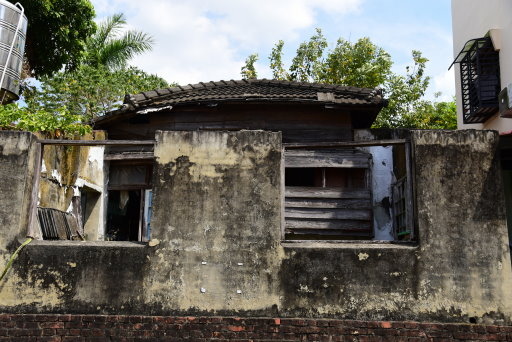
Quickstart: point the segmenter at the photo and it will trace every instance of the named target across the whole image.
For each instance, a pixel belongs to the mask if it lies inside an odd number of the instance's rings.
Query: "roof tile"
[[[211,82],[192,84],[142,93],[130,96],[130,103],[139,108],[180,104],[205,101],[243,101],[247,100],[264,101],[271,101],[275,100],[284,101],[299,101],[326,103],[334,103],[352,105],[383,105],[385,101],[382,96],[382,92],[378,89],[361,88],[327,84],[260,79],[251,79],[247,80],[235,80]],[[317,93],[328,93],[333,95],[319,97]]]

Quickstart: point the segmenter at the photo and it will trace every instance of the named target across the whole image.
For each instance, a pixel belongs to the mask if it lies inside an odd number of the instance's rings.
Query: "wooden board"
[[[348,220],[370,220],[372,216],[370,210],[366,209],[336,209],[314,208],[285,208],[285,217],[288,218],[318,219],[325,219]]]
[[[158,112],[147,114],[147,121],[137,122],[128,118],[100,124],[98,128],[107,130],[110,139],[132,139],[136,137],[144,139],[154,139],[155,130],[238,130],[245,129],[279,131],[283,132],[283,143],[302,142],[335,141],[352,141],[352,128],[350,115],[316,106],[310,107],[303,105],[292,106],[288,104],[284,106],[273,104],[252,106],[223,105],[215,108],[209,108],[201,106],[192,106],[187,109],[183,107],[165,112]]]
[[[371,154],[359,152],[352,150],[285,150],[285,166],[289,168],[318,167],[328,167],[351,168],[370,168]]]
[[[371,201],[368,199],[327,199],[291,198],[285,198],[285,207],[290,208],[327,208],[360,209],[371,209]]]
[[[349,188],[330,188],[308,187],[286,187],[285,192],[286,198],[327,198],[350,199],[371,199],[371,193],[369,189]]]
[[[322,230],[320,234],[317,230],[303,229],[298,230],[290,229],[285,229],[285,235],[286,239],[291,240],[295,239],[306,240],[312,240],[312,239],[320,241],[321,240],[337,240],[349,238],[367,239],[372,236],[369,230],[344,230],[342,233],[338,230],[330,230],[328,229]]]
[[[325,229],[336,230],[368,230],[371,226],[370,221],[346,220],[319,220],[297,219],[287,219],[285,225],[285,229],[303,229],[305,228],[310,229],[321,230]]]
[[[339,239],[345,237],[353,237],[368,238],[372,236],[373,218],[371,198],[371,193],[369,189],[359,188],[331,188],[309,187],[285,187],[285,237],[290,239],[290,236],[307,239],[313,237],[317,239]]]

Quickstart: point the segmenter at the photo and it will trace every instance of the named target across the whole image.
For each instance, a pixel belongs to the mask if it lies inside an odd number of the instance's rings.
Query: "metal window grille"
[[[480,123],[484,122],[491,116],[498,112],[499,106],[498,95],[500,91],[500,79],[499,52],[495,51],[491,39],[488,37],[471,40],[459,55],[461,57],[456,59],[455,63],[460,63],[463,122],[467,124],[472,123]]]

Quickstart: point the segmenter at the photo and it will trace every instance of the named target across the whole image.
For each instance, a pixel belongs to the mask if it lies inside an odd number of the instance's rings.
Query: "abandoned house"
[[[272,80],[244,80],[202,83],[127,96],[122,108],[96,120],[94,134],[80,141],[38,139],[29,133],[0,131],[0,188],[3,203],[0,212],[3,227],[1,245],[4,260],[28,235],[35,238],[21,253],[0,288],[3,313],[38,313],[276,317],[328,318],[369,320],[400,320],[510,324],[512,317],[512,276],[498,150],[499,136],[495,131],[441,131],[375,130],[369,129],[386,102],[380,90]]]

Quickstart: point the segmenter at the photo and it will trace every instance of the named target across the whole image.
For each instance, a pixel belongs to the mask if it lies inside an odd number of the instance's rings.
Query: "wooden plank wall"
[[[322,187],[285,186],[285,239],[332,239],[352,237],[367,238],[372,236],[372,215],[371,190],[367,188],[335,187]],[[371,154],[360,152],[354,149],[340,149],[336,150],[285,150],[285,167],[290,168],[353,168],[370,170],[371,162]]]
[[[260,105],[251,107],[232,105],[221,105],[215,108],[209,108],[205,106],[181,107],[168,111],[158,112],[134,116],[127,113],[126,118],[100,124],[94,128],[107,130],[109,139],[154,139],[155,130],[242,130],[240,129],[279,131],[283,132],[283,142],[348,141],[352,140],[352,128],[350,114],[335,110],[303,105],[298,106]]]

